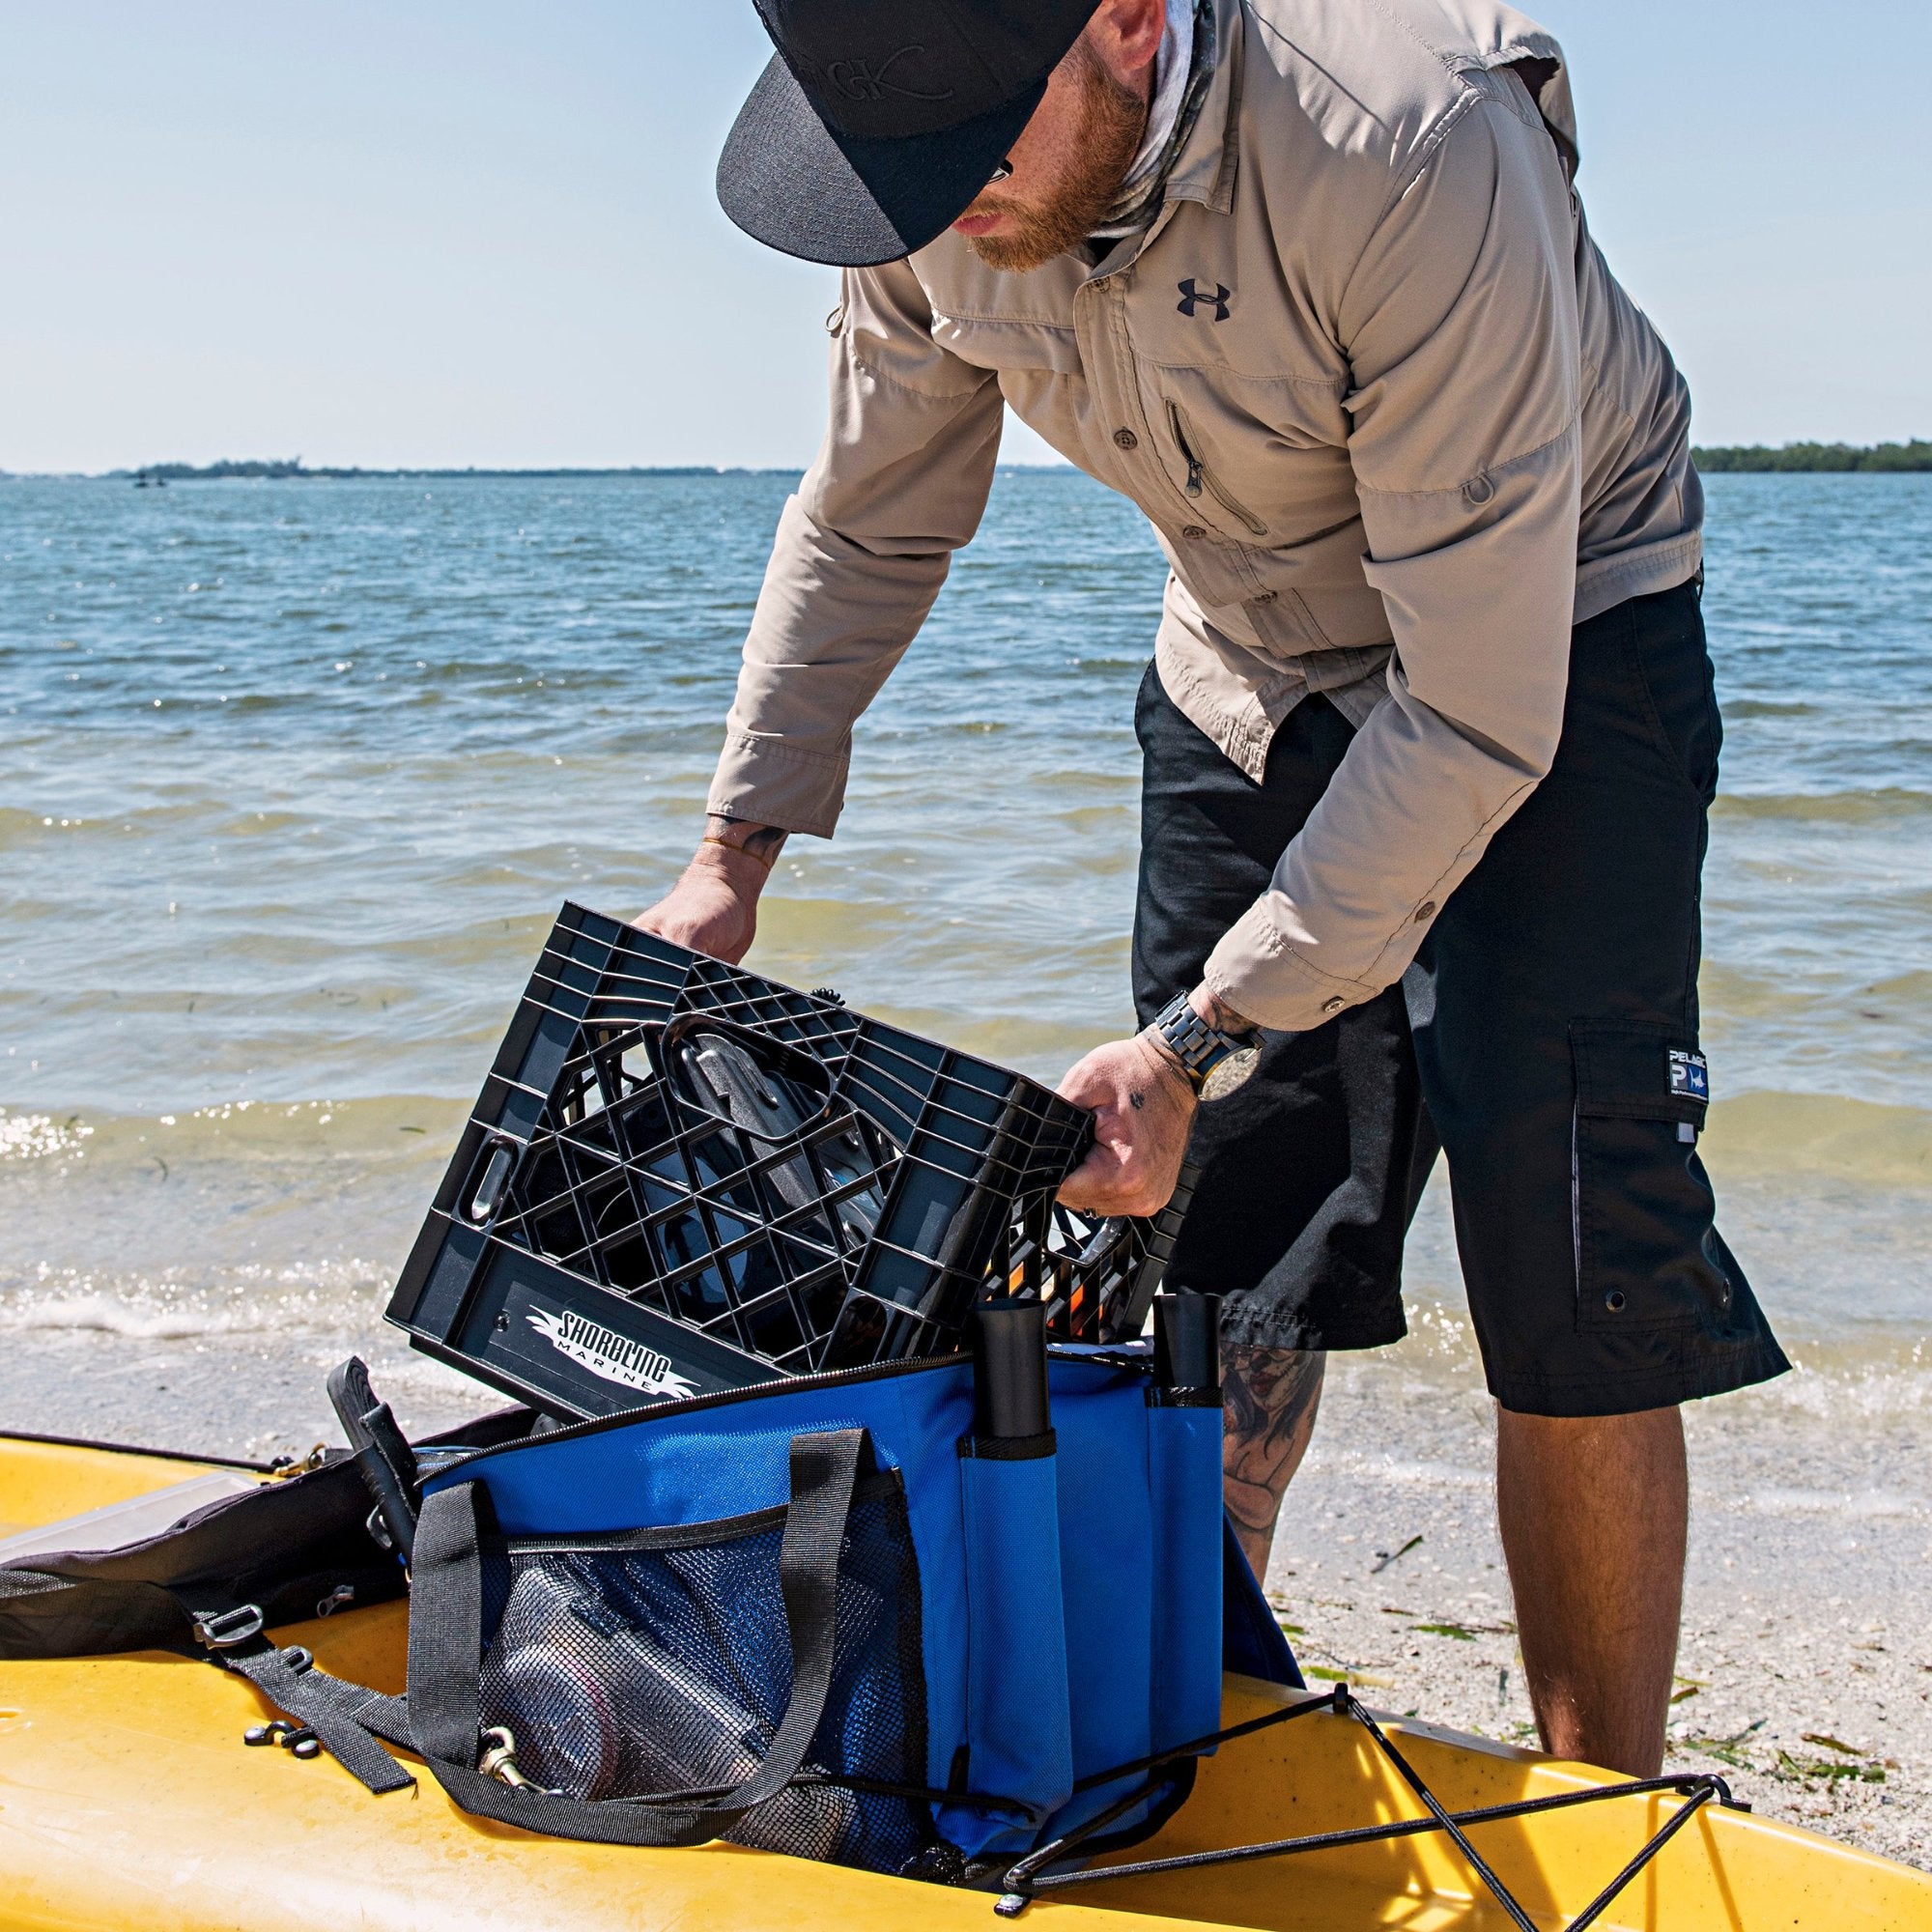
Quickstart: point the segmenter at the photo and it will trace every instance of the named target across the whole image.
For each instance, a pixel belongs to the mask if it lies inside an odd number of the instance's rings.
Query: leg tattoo
[[[1325,1352],[1235,1346],[1224,1349],[1224,1498],[1243,1548],[1258,1578],[1264,1576],[1282,1496],[1308,1445],[1318,1408],[1325,1362]]]

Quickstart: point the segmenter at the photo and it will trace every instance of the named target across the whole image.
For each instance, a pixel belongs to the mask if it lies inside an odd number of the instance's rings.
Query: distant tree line
[[[260,479],[274,480],[421,477],[534,478],[563,478],[618,475],[654,476],[692,476],[748,472],[704,466],[612,469],[571,468],[555,469],[376,469],[327,467],[310,469],[299,458],[279,460],[223,460],[200,466],[177,462],[149,465],[132,471],[111,471],[109,475],[155,483],[201,480]]]
[[[305,469],[300,458],[285,460],[223,460],[202,467],[178,462],[151,465],[133,472],[137,479],[169,482],[193,479],[279,479],[320,473],[358,473],[355,472],[311,472]]]
[[[1932,471],[1932,441],[1916,439],[1906,442],[1888,442],[1870,446],[1857,446],[1841,443],[1793,442],[1776,448],[1760,445],[1697,448],[1692,451],[1697,468],[1703,472],[1808,473],[1866,471],[1898,473]]]
[[[359,467],[309,469],[298,459],[224,460],[201,466],[176,462],[149,465],[137,470],[110,472],[155,483],[193,480],[422,477],[482,477],[564,478],[619,475],[709,475],[728,472],[703,466],[524,469],[366,469]],[[1861,447],[1844,443],[1793,442],[1777,447],[1760,445],[1699,447],[1692,451],[1697,468],[1706,473],[1932,472],[1932,440],[1917,439]]]

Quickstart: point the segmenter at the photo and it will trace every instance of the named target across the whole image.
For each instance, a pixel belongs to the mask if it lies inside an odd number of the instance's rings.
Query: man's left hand
[[[1071,1068],[1059,1087],[1060,1095],[1095,1113],[1095,1139],[1089,1155],[1061,1187],[1058,1199],[1068,1207],[1093,1215],[1151,1215],[1167,1204],[1177,1184],[1198,1102],[1193,1086],[1176,1058],[1151,1036],[1146,1034],[1097,1046]]]

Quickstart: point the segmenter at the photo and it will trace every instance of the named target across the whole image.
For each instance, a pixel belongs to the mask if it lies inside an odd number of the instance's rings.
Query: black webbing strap
[[[340,1764],[375,1794],[413,1787],[414,1779],[377,1741],[380,1736],[406,1748],[413,1748],[406,1703],[315,1670],[304,1650],[286,1651],[263,1641],[260,1645],[215,1653],[217,1662],[250,1681],[275,1706],[309,1730]]]
[[[500,1781],[476,1770],[482,1742],[479,1685],[482,1652],[482,1532],[476,1484],[453,1486],[430,1495],[422,1510],[413,1553],[409,1654],[410,1714],[414,1742],[446,1793],[466,1811],[540,1833],[583,1840],[667,1847],[696,1845],[717,1837],[784,1788],[800,1770],[822,1718],[832,1679],[838,1569],[867,1434],[858,1429],[793,1436],[790,1455],[790,1496],[779,1563],[791,1652],[791,1697],[785,1716],[757,1772],[729,1791],[702,1800],[640,1797],[594,1803]]]

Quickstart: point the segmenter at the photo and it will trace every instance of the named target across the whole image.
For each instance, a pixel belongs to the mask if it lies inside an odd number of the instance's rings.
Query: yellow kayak
[[[993,1932],[995,1897],[714,1844],[696,1850],[634,1850],[538,1837],[462,1814],[426,1776],[414,1789],[375,1799],[329,1759],[242,1747],[242,1732],[271,1715],[247,1683],[200,1662],[160,1653],[69,1661],[0,1662],[0,1928],[136,1928],[149,1932],[428,1932],[473,1925],[481,1932],[664,1932],[730,1927]],[[1488,1932],[1515,1925],[1449,1835],[1431,1828],[1413,1834],[1206,1868],[1122,1876],[1039,1897],[1017,1921],[1062,1932],[1208,1924],[1313,1932]],[[1802,1830],[1706,1802],[1592,1924],[1636,1932],[1932,1932],[1932,1877]],[[1213,1848],[1430,1817],[1359,1721],[1323,1709],[1228,1745],[1204,1764],[1193,1796],[1157,1837],[1113,1861],[1132,1864]],[[1685,1802],[1667,1790],[1463,1826],[1468,1841],[1543,1930],[1570,1925]],[[0,1437],[0,1536],[152,1492],[205,1473],[201,1464],[155,1455]],[[1595,1770],[1412,1721],[1388,1719],[1382,1728],[1452,1813],[1556,1797],[1605,1781]],[[403,1689],[407,1606],[395,1602],[277,1633],[313,1650],[325,1669],[382,1690]],[[1312,1696],[1229,1676],[1224,1719],[1232,1725]]]

